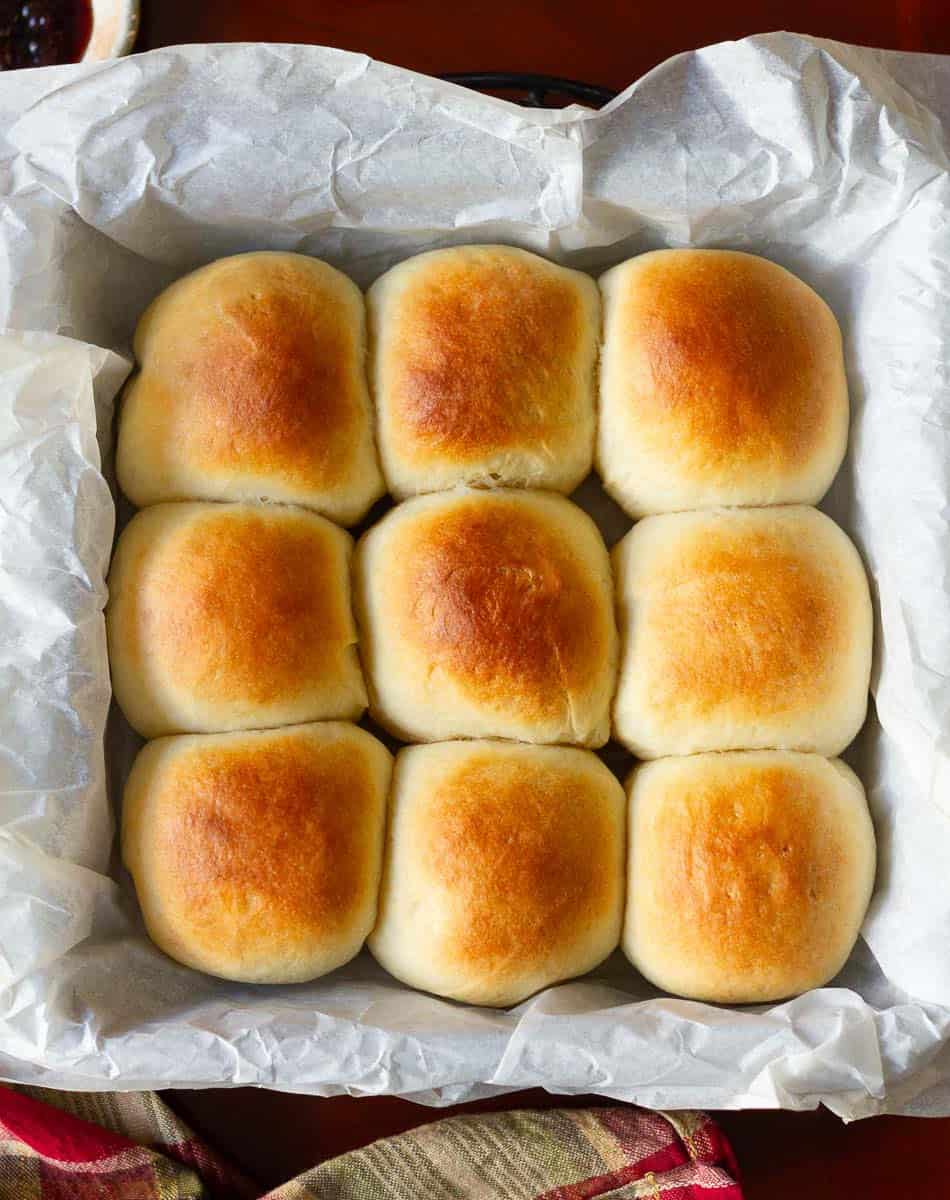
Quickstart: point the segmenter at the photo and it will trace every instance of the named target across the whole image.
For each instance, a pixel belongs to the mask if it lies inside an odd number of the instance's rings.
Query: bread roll
[[[122,856],[133,878],[149,935],[164,952],[180,962],[221,978],[258,983],[297,983],[325,974],[357,955],[375,920],[391,759],[383,745],[363,730],[345,723],[323,723],[273,731],[161,738],[146,745],[137,758],[126,785],[122,823]]]
[[[490,245],[457,247],[420,254],[394,267],[374,284],[367,296],[372,334],[371,375],[376,399],[380,455],[389,489],[398,499],[459,484],[525,486],[570,492],[591,469],[594,435],[594,376],[600,320],[597,286],[589,277],[516,248]]]
[[[637,969],[662,990],[695,999],[724,1003],[762,1003],[782,999],[824,985],[841,970],[856,940],[871,895],[875,869],[874,833],[860,780],[841,762],[807,754],[757,751],[670,758],[639,766],[630,777],[628,884],[623,949]]]
[[[106,615],[113,686],[117,700],[131,725],[144,736],[275,726],[322,718],[358,718],[366,704],[350,601],[349,565],[352,545],[349,535],[330,522],[306,510],[271,506],[182,503],[156,506],[136,514],[119,539],[109,578],[110,597]]]
[[[848,427],[848,399],[840,331],[832,311],[810,287],[778,265],[753,255],[721,250],[665,250],[641,255],[608,271],[601,279],[605,318],[601,373],[597,468],[608,491],[631,516],[725,505],[816,503],[830,486],[845,453]]]
[[[306,505],[346,525],[358,521],[383,490],[372,434],[372,424],[364,367],[365,343],[363,298],[355,284],[327,264],[300,254],[261,252],[221,259],[179,280],[154,300],[139,322],[134,348],[140,369],[124,393],[115,462],[121,488],[137,506],[182,499],[247,500],[267,499]]]
[[[513,1005],[541,988],[592,969],[613,951],[619,939],[623,892],[624,790],[610,772],[590,751],[475,741],[406,748],[397,755],[378,922],[369,942],[371,952],[388,971],[407,984],[471,1004]]]
[[[609,734],[609,706],[616,670],[616,644],[608,555],[592,519],[570,502],[549,492],[460,490],[411,499],[393,510],[360,540],[355,571],[356,605],[372,715],[396,736],[415,742],[459,737],[499,736],[533,742],[570,742],[597,747]]]
[[[866,714],[872,643],[872,615],[867,581],[860,558],[846,535],[827,517],[813,508],[793,506],[661,515],[644,519],[613,550],[623,650],[614,713],[614,735],[642,759],[712,750],[772,748],[839,754],[858,733]]]

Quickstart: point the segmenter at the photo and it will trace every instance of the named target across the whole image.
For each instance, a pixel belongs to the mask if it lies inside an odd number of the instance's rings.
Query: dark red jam
[[[87,47],[92,27],[92,10],[90,0],[0,0],[0,69],[42,66],[79,61]]]

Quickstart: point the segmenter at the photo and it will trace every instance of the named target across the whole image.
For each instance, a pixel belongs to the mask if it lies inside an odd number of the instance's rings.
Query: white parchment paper
[[[87,1089],[254,1084],[317,1094],[399,1092],[433,1106],[532,1084],[671,1107],[829,1106],[848,1119],[880,1111],[950,1113],[950,132],[950,58],[883,53],[778,33],[679,56],[647,75],[601,113],[528,111],[348,53],[312,47],[236,45],[166,49],[114,63],[0,75],[0,387],[0,1076]],[[145,939],[132,894],[116,865],[105,777],[119,784],[129,744],[114,722],[103,751],[109,691],[101,608],[115,512],[107,484],[111,402],[128,367],[129,336],[143,305],[175,275],[220,255],[255,248],[289,248],[327,258],[365,286],[394,261],[432,245],[495,240],[518,244],[595,273],[633,253],[662,245],[732,246],[764,254],[798,272],[831,302],[845,330],[853,414],[851,453],[825,507],[855,537],[871,572],[877,610],[876,711],[850,757],[866,782],[880,840],[880,875],[864,938],[836,985],[774,1007],[733,1011],[658,996],[617,956],[591,977],[547,991],[508,1013],[474,1010],[413,993],[388,978],[365,956],[314,985],[259,989],[213,981],[170,962]],[[597,507],[596,487],[586,484],[580,499]]]

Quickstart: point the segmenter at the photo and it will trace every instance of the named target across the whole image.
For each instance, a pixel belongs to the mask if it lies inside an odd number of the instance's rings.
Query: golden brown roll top
[[[146,745],[137,758],[125,789],[122,828],[123,859],[133,878],[148,931],[155,944],[177,961],[222,978],[251,982],[288,983],[308,981],[348,961],[359,951],[375,920],[391,759],[385,748],[369,734],[347,723],[326,723],[273,731],[162,738]]]
[[[391,512],[362,538],[357,551],[355,584],[362,653],[370,689],[372,715],[389,730],[407,740],[431,741],[454,737],[502,736],[533,742],[569,742],[600,746],[608,737],[608,712],[616,665],[616,634],[612,612],[609,561],[601,536],[588,516],[567,500],[549,493],[461,490],[408,500]]]
[[[780,266],[757,256],[732,251],[683,249],[649,252],[611,269],[601,279],[604,313],[597,465],[607,490],[633,516],[725,505],[816,503],[829,487],[847,448],[848,400],[840,331],[832,311],[810,287]]]
[[[771,748],[837,754],[855,737],[866,715],[872,644],[872,611],[863,564],[849,539],[830,519],[811,507],[790,506],[661,515],[644,519],[613,550],[623,651],[614,710],[614,735],[642,759],[712,750]]]
[[[303,504],[347,525],[359,519],[383,490],[373,442],[371,413],[364,371],[365,333],[363,298],[353,282],[324,262],[294,253],[260,252],[221,259],[175,282],[150,305],[136,330],[135,351],[140,370],[125,391],[117,447],[117,472],[121,489],[138,506],[179,499],[251,500],[266,499]]]
[[[329,717],[358,718],[366,703],[350,600],[349,565],[353,540],[336,525],[306,510],[273,506],[184,503],[154,506],[135,515],[119,539],[110,574],[107,624],[114,693],[130,724],[145,736],[273,726]]]
[[[368,945],[385,969],[412,986],[473,1004],[512,1005],[543,987],[590,970],[611,953],[619,938],[623,889],[624,797],[618,781],[592,753],[575,749],[473,741],[406,748],[397,755],[378,922]]]
[[[595,283],[588,276],[558,266],[530,253],[506,246],[480,245],[438,250],[418,255],[394,267],[375,283],[367,295],[371,327],[371,371],[377,411],[380,454],[389,489],[399,499],[460,484],[527,486],[570,492],[591,469],[594,434],[594,377],[599,331],[599,297]]]
[[[768,1002],[824,985],[842,969],[858,935],[871,894],[875,868],[874,833],[860,781],[843,763],[814,755],[776,752],[738,752],[665,759],[637,767],[628,783],[630,797],[627,908],[622,947],[635,966],[660,989],[696,999],[725,1003]]]

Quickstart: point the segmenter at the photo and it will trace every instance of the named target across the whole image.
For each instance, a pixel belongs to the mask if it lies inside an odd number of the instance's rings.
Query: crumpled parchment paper
[[[233,45],[168,48],[118,62],[0,75],[0,390],[0,1077],[87,1089],[254,1084],[310,1093],[401,1093],[433,1106],[531,1085],[671,1107],[810,1106],[823,1102],[847,1119],[880,1111],[950,1113],[950,108],[950,58],[879,52],[777,33],[680,55],[653,71],[601,112],[527,110],[344,52],[301,46]],[[878,621],[873,716],[849,757],[866,782],[880,841],[879,886],[857,951],[835,985],[774,1007],[735,1011],[658,996],[617,956],[591,977],[546,991],[509,1013],[470,1009],[411,992],[384,975],[366,955],[314,985],[263,989],[213,981],[170,962],[148,943],[113,848],[113,812],[131,742],[115,716],[104,744],[109,692],[102,609],[115,510],[108,486],[111,403],[129,367],[129,337],[143,305],[177,274],[223,254],[264,247],[298,250],[331,260],[364,286],[395,261],[430,246],[497,240],[525,246],[595,273],[636,252],[663,245],[731,246],[767,255],[801,275],[830,301],[845,330],[853,416],[850,456],[824,507],[855,537],[871,572]],[[579,498],[597,512],[600,491],[588,481]]]

